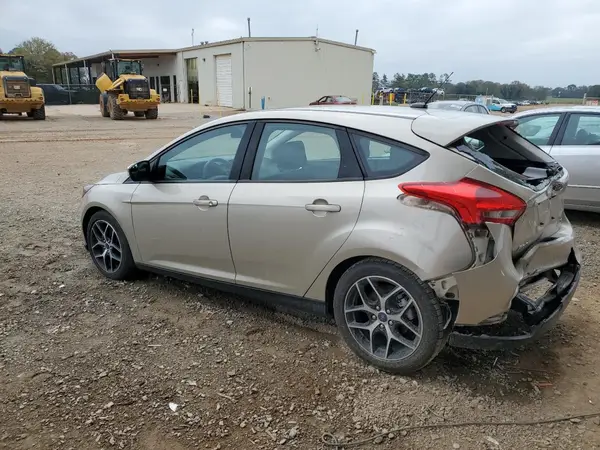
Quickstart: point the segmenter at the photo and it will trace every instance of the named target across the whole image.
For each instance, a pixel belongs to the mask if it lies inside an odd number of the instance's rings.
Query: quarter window
[[[367,177],[386,177],[399,175],[415,167],[426,159],[427,155],[404,147],[399,144],[392,144],[359,134],[352,134],[352,138],[354,142],[367,173]]]
[[[562,142],[562,145],[600,145],[600,115],[580,114],[570,114]]]
[[[239,151],[246,150],[239,148],[247,128],[247,124],[236,124],[202,132],[176,145],[160,156],[157,166],[158,179],[165,181],[185,181],[206,182],[222,180],[232,180],[232,169],[234,160]]]
[[[252,180],[271,181],[286,181],[333,180],[340,178],[340,172],[343,167],[340,147],[335,129],[312,125],[287,123],[278,124],[272,123],[265,125],[259,144],[251,178]]]
[[[538,146],[544,146],[549,144],[550,138],[560,117],[560,114],[546,114],[542,115],[537,115],[517,119],[519,123],[515,129],[515,131],[528,140]]]

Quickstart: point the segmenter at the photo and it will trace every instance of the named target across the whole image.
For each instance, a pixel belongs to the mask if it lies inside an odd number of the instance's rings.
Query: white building
[[[358,99],[358,103],[370,103],[374,55],[375,51],[371,49],[314,37],[292,38],[269,38],[251,37],[199,45],[175,50],[114,50],[56,65],[54,72],[55,82],[62,85],[92,84],[101,72],[100,65],[101,61],[114,57],[142,60],[144,73],[149,78],[151,86],[161,93],[164,101],[195,103],[246,109],[261,109],[264,98],[265,108],[303,106],[325,95],[343,95]]]

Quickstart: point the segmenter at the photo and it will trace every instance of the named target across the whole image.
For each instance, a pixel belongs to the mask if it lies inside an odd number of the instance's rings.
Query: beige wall
[[[261,97],[266,96],[266,108],[305,106],[324,95],[333,94],[346,95],[357,99],[359,103],[369,104],[371,90],[374,54],[368,51],[310,40],[300,41],[266,41],[244,42],[244,50],[246,87],[252,87],[252,109],[261,108]]]
[[[231,54],[232,62],[233,108],[242,108],[244,99],[243,92],[243,72],[242,49],[241,43],[235,43],[226,45],[183,51],[177,63],[178,68],[177,73],[177,78],[183,80],[182,85],[187,88],[187,77],[185,65],[185,59],[197,57],[200,100],[202,104],[216,105],[216,86],[215,63],[215,56],[229,54]],[[189,91],[180,96],[180,101],[188,102]]]
[[[248,89],[252,88],[251,109],[261,109],[261,97],[266,97],[266,108],[305,106],[324,95],[333,94],[346,95],[357,99],[359,103],[368,104],[370,100],[374,57],[373,52],[346,46],[334,45],[316,40],[263,40],[238,42],[230,44],[183,50],[178,54],[176,62],[176,73],[181,91],[178,101],[187,102],[189,93],[184,59],[197,57],[200,98],[202,104],[216,105],[215,55],[232,54],[233,108],[250,108]]]

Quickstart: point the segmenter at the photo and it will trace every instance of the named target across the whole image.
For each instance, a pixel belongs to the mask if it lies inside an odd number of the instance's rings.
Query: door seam
[[[310,285],[302,295],[303,299],[315,283],[319,278],[326,268],[343,247],[352,234],[360,218],[362,211],[362,207],[364,202],[364,198],[366,190],[366,180],[363,180],[363,192],[361,197],[361,201],[358,214],[354,224],[351,230],[346,239],[342,242],[340,246],[326,262],[313,281]]]

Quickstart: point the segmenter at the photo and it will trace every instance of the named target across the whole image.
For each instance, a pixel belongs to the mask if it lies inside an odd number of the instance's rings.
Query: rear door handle
[[[306,204],[305,207],[306,210],[314,212],[339,212],[341,211],[341,207],[340,205],[330,204]]]
[[[218,205],[218,201],[210,199],[205,196],[202,196],[201,198],[193,200],[193,204],[196,206],[201,207],[215,207]]]

